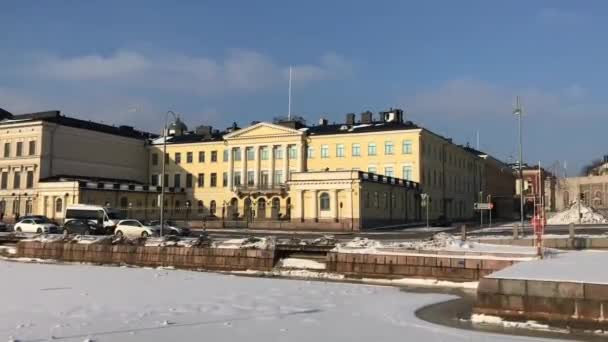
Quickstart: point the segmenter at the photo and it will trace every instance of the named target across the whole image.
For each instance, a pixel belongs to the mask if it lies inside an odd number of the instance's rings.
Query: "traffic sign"
[[[492,210],[494,206],[493,203],[474,203],[474,210]]]

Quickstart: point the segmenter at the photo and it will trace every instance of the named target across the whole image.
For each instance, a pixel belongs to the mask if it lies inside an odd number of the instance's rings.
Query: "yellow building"
[[[483,164],[478,157],[447,139],[403,119],[403,112],[397,109],[381,113],[376,120],[370,112],[362,113],[360,120],[356,120],[354,114],[348,114],[344,124],[330,124],[324,119],[317,125],[308,126],[294,121],[275,123],[259,122],[240,130],[235,124],[223,133],[204,125],[192,132],[179,120],[170,127],[166,147],[167,154],[164,179],[168,188],[185,188],[187,200],[192,204],[193,216],[206,217],[210,215],[227,219],[248,218],[255,213],[255,219],[303,218],[292,213],[296,206],[305,212],[317,212],[321,200],[315,196],[296,200],[289,181],[291,173],[330,171],[362,171],[420,183],[422,190],[430,196],[429,216],[432,220],[444,216],[450,219],[469,218],[473,216],[473,204],[482,185]],[[158,138],[150,144],[150,180],[153,185],[161,185],[163,138]],[[167,203],[168,207],[181,207],[183,203]],[[408,220],[421,219],[412,215]]]

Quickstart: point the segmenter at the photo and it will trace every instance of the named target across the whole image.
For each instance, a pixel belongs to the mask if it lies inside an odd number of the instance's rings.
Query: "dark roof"
[[[307,135],[322,135],[345,134],[388,131],[403,130],[419,129],[420,127],[409,121],[405,122],[373,122],[369,124],[364,124],[358,123],[354,125],[338,124],[332,124],[312,126],[304,129]]]
[[[127,184],[125,183],[132,184],[143,184],[142,182],[126,179],[99,177],[78,176],[72,175],[56,175],[54,176],[46,177],[39,180],[41,182],[45,182],[68,181],[80,181],[101,182],[122,183]]]
[[[60,125],[89,130],[142,140],[156,137],[156,135],[146,132],[136,130],[129,126],[113,126],[85,120],[64,116],[60,114],[60,111],[44,111],[46,112],[41,112],[13,115],[12,118],[0,121],[0,124],[5,123],[11,123],[17,121],[42,121],[55,123]]]
[[[13,117],[13,114],[7,111],[2,108],[0,108],[0,119],[4,119]]]

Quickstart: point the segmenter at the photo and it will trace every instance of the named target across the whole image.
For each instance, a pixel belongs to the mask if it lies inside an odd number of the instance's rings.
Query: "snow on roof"
[[[151,143],[154,144],[162,144],[165,137],[162,136],[155,139],[153,139]],[[172,136],[168,136],[166,140],[167,142],[171,141],[173,137]]]

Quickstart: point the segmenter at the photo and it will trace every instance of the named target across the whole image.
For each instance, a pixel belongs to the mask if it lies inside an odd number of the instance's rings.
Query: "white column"
[[[338,198],[337,189],[332,189],[330,192],[330,201],[331,214],[334,221],[338,221],[338,207],[339,203],[338,202]]]
[[[269,186],[272,188],[274,185],[274,174],[275,162],[275,158],[274,145],[269,145],[268,147],[270,155],[270,159],[269,176]]]
[[[298,143],[297,145],[296,143],[297,162],[297,170],[298,172],[302,172],[304,163],[305,154],[303,150],[303,147],[304,145],[300,143]]]
[[[312,217],[315,222],[318,220],[318,212],[319,208],[318,199],[318,191],[316,190],[312,190],[311,192],[313,197],[312,206]]]
[[[288,179],[287,178],[288,173],[289,169],[289,161],[288,144],[284,144],[282,145],[283,153],[283,183],[286,183]]]
[[[260,147],[261,146],[257,145],[253,147],[254,151],[254,186],[258,186],[259,185],[260,173]]]
[[[246,187],[247,185],[247,159],[246,146],[240,146],[241,158],[241,186]]]
[[[233,189],[234,175],[234,166],[233,149],[231,146],[228,150],[229,155],[228,156],[229,161],[228,180],[228,187],[231,191]]]

